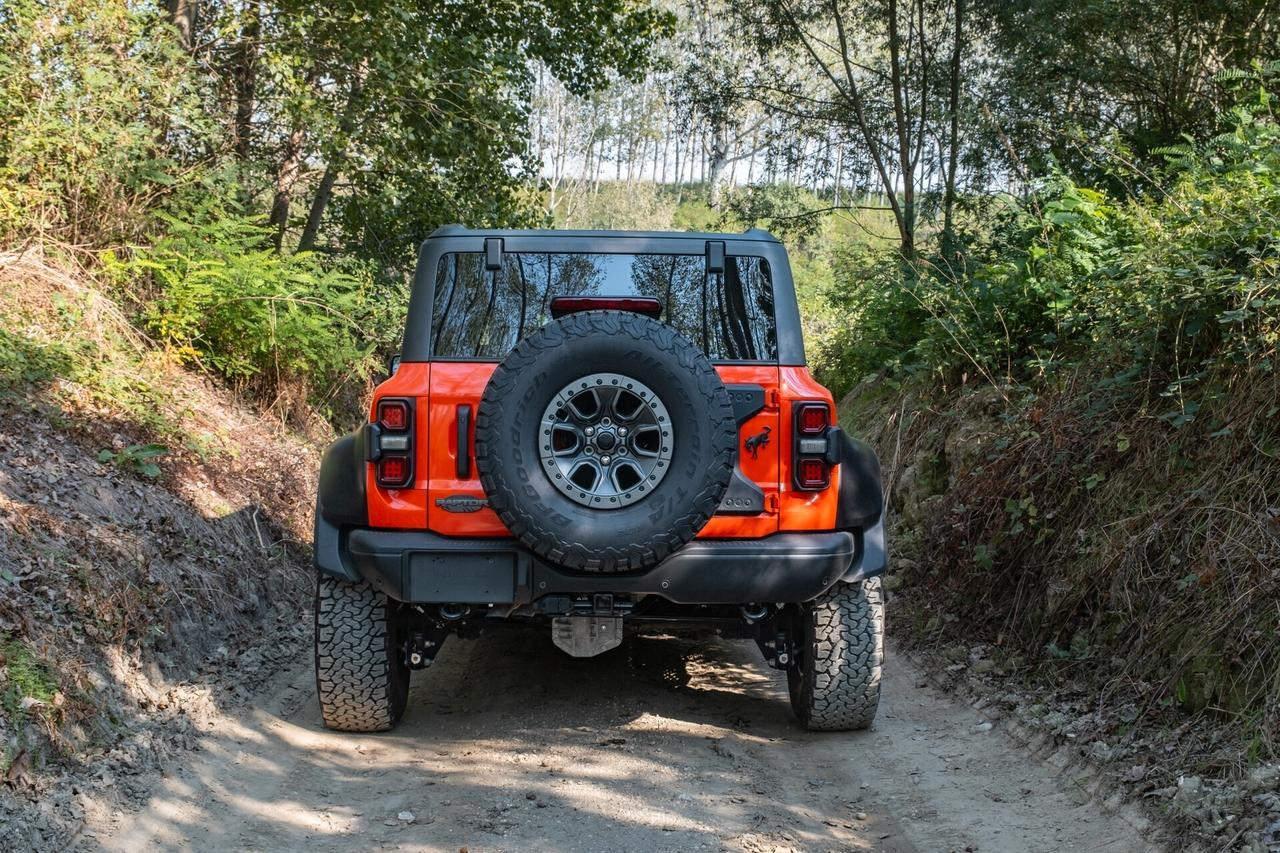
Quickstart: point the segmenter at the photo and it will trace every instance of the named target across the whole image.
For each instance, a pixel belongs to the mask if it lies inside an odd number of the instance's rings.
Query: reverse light
[[[557,297],[551,300],[551,314],[554,319],[577,312],[592,310],[613,310],[637,313],[657,319],[662,314],[663,304],[659,299],[650,297],[593,297],[571,296],[569,297]]]

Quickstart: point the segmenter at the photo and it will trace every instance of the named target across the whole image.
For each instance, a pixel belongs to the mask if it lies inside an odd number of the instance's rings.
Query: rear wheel
[[[407,702],[410,672],[403,659],[401,638],[396,631],[388,599],[364,582],[353,584],[322,573],[318,578],[315,605],[315,658],[317,689],[324,724],[330,729],[359,732],[385,731],[391,728],[403,715]]]
[[[858,583],[836,585],[812,602],[801,605],[797,660],[787,673],[792,707],[800,721],[809,729],[835,731],[868,728],[874,720],[879,702],[881,676],[884,654],[884,606],[880,578],[874,578]]]

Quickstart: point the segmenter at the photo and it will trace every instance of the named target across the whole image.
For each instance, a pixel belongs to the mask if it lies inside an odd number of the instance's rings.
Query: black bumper
[[[341,530],[317,515],[315,564],[319,570],[355,581],[363,578],[393,599],[406,602],[520,606],[549,595],[609,593],[616,595],[657,595],[679,604],[791,603],[811,600],[840,580],[856,580],[883,571],[882,563],[859,572],[863,559],[863,535],[848,532],[782,533],[760,540],[695,540],[652,569],[637,573],[597,574],[566,571],[542,560],[514,540],[450,538],[427,532],[356,528]]]

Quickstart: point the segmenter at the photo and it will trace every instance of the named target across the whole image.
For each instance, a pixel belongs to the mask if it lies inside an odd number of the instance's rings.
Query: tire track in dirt
[[[1102,811],[997,731],[985,730],[977,713],[930,690],[907,660],[890,655],[880,719],[869,733],[810,733],[794,722],[787,704],[785,678],[764,666],[749,643],[634,637],[616,651],[585,661],[566,657],[542,634],[510,628],[491,631],[478,641],[449,640],[432,670],[415,675],[409,709],[399,729],[379,736],[327,732],[320,724],[309,663],[294,669],[274,695],[221,721],[203,739],[201,752],[178,757],[141,812],[88,828],[81,849],[318,850],[496,851],[500,850],[755,851],[796,850],[965,851],[1139,851],[1152,848],[1125,822]]]

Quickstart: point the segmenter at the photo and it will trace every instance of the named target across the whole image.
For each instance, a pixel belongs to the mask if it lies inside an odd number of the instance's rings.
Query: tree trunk
[[[963,22],[966,0],[955,0],[954,40],[950,68],[949,116],[950,122],[949,146],[943,205],[944,219],[942,235],[942,256],[949,262],[953,260],[957,253],[953,219],[958,163],[959,141],[959,107],[961,83],[961,65],[963,41]]]
[[[719,210],[723,199],[724,172],[728,162],[728,147],[727,132],[723,129],[717,129],[711,134],[707,161],[708,201],[713,210]]]
[[[898,219],[900,238],[900,251],[904,260],[911,261],[915,255],[914,237],[915,223],[915,207],[914,178],[911,160],[910,131],[906,114],[900,37],[898,25],[898,0],[888,0],[888,23],[890,58],[890,77],[899,156],[899,171],[902,183],[902,211]],[[888,192],[893,192],[894,187],[887,187]]]
[[[283,239],[288,227],[289,214],[293,198],[293,189],[299,175],[302,163],[303,145],[305,138],[305,128],[299,121],[292,130],[286,142],[284,154],[276,175],[275,188],[269,222],[274,231],[274,243],[277,250],[282,247]]]
[[[334,163],[330,163],[325,170],[311,205],[306,223],[299,241],[298,252],[309,251],[314,249],[320,225],[322,221],[324,212],[332,196],[332,192],[338,176],[338,169]]]
[[[842,183],[842,175],[844,166],[843,159],[843,143],[837,145],[835,166],[834,171],[833,206],[839,207],[840,203]]]
[[[233,149],[237,159],[243,162],[249,158],[252,136],[252,122],[255,106],[257,60],[261,15],[260,2],[246,3],[240,37],[234,51],[233,83],[236,103],[233,130]]]
[[[332,152],[327,159],[326,168],[311,204],[306,222],[299,242],[298,251],[311,251],[314,247],[325,210],[332,197],[333,188],[345,161],[347,143],[344,138],[353,131],[360,98],[368,72],[368,65],[365,61],[358,68],[353,79],[343,114],[339,122],[339,133],[344,139],[343,147]]]
[[[197,21],[198,5],[197,0],[166,0],[166,9],[170,23],[174,26],[177,32],[179,45],[188,52],[193,49],[195,29]]]

